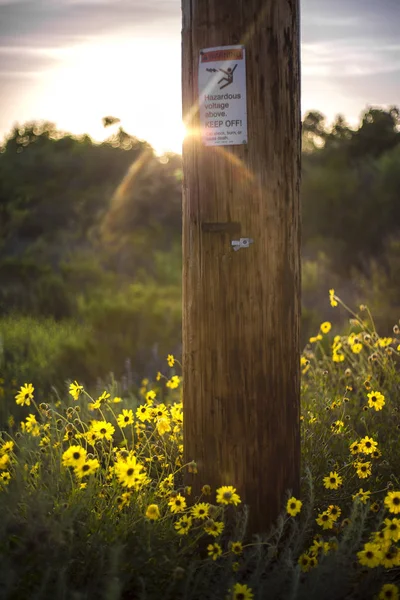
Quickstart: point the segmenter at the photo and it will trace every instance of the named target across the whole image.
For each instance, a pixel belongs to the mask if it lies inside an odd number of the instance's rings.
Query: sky
[[[151,143],[159,153],[167,150],[180,151],[183,132],[181,117],[181,0],[0,0],[0,139],[11,131],[14,124],[39,119],[55,122],[61,130],[76,133],[88,133],[95,139],[103,139],[105,134],[101,119],[109,114],[118,117],[127,132]],[[355,125],[366,106],[400,106],[400,0],[301,0],[302,70],[302,113],[314,109],[323,112],[331,122],[337,113],[343,113],[351,125]]]

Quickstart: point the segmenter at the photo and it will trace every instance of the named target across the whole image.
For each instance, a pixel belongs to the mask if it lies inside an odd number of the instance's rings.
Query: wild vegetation
[[[301,426],[302,446],[302,479],[299,499],[288,492],[286,504],[272,530],[251,538],[246,528],[248,510],[233,482],[222,481],[219,489],[211,489],[194,461],[183,465],[182,429],[183,423],[180,364],[181,298],[181,158],[175,154],[157,157],[150,147],[120,129],[102,144],[64,134],[47,123],[31,123],[15,127],[2,146],[0,156],[0,476],[0,593],[8,599],[143,599],[206,600],[210,598],[255,599],[400,600],[400,522],[399,287],[400,251],[398,191],[400,187],[400,111],[368,108],[354,131],[340,117],[329,128],[320,112],[308,113],[303,124],[303,281]],[[193,498],[185,476],[189,472],[202,480],[202,497]]]
[[[272,530],[251,538],[246,529],[248,510],[242,503],[234,482],[221,481],[221,487],[212,490],[194,461],[183,464],[182,426],[184,417],[180,389],[179,364],[172,355],[154,381],[144,380],[137,394],[122,394],[116,381],[91,396],[77,380],[69,383],[69,401],[64,394],[55,402],[35,402],[36,391],[31,383],[23,383],[14,399],[26,416],[18,423],[11,415],[0,441],[0,557],[0,585],[5,598],[72,598],[201,600],[220,598],[239,600],[265,599],[398,600],[400,579],[400,455],[398,440],[400,425],[399,385],[400,329],[396,323],[392,337],[379,337],[367,305],[351,315],[348,334],[338,334],[324,321],[301,357],[302,379],[302,468],[301,495],[298,499],[288,491],[286,504]],[[185,477],[188,472],[202,479],[202,497],[193,498]],[[333,308],[343,304],[331,289],[329,298]]]
[[[60,132],[50,123],[28,123],[14,128],[1,147],[0,159],[0,367],[8,390],[13,391],[12,378],[34,381],[41,394],[61,385],[70,374],[89,385],[113,372],[116,378],[137,381],[158,370],[167,351],[180,355],[181,315],[181,157],[173,154],[157,157],[149,145],[118,129],[103,144],[96,144],[87,136],[76,137]],[[398,318],[399,224],[400,149],[399,112],[395,107],[387,111],[367,108],[358,129],[350,129],[341,116],[328,128],[321,113],[308,113],[303,122],[303,315],[302,332],[303,346],[326,315],[325,292],[334,286],[348,303],[368,300],[380,327],[385,331]],[[113,122],[105,119],[105,125],[116,127]]]

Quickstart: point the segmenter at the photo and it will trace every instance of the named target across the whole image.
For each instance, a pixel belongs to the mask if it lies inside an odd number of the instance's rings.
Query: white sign
[[[245,48],[241,46],[227,46],[205,49],[200,52],[199,69],[199,97],[200,119],[203,143],[208,146],[238,145],[247,143],[247,118]]]

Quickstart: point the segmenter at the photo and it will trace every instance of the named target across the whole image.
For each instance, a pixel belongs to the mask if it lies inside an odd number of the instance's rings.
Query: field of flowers
[[[120,397],[117,383],[91,394],[77,381],[68,382],[66,394],[38,404],[34,382],[21,383],[14,402],[28,412],[21,423],[10,414],[7,429],[0,434],[0,598],[16,600],[35,599],[73,600],[96,599],[202,600],[213,599],[248,600],[400,600],[400,426],[399,325],[395,323],[390,337],[379,336],[367,305],[353,313],[331,289],[329,295],[332,309],[348,311],[350,318],[346,332],[334,332],[330,322],[323,322],[301,355],[302,384],[301,397],[302,476],[301,497],[295,498],[288,489],[286,505],[270,532],[250,537],[246,532],[247,510],[233,481],[214,490],[202,479],[202,496],[194,499],[185,481],[185,471],[202,478],[195,462],[183,464],[183,410],[181,394],[180,362],[169,354],[164,374],[158,373],[154,381],[144,380],[138,396]]]

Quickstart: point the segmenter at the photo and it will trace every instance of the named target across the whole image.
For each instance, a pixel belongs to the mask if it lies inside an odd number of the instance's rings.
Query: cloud
[[[0,5],[0,43],[4,46],[24,45],[35,46],[61,46],[84,41],[92,38],[129,30],[137,31],[150,25],[152,29],[162,26],[166,30],[175,24],[180,24],[180,5],[178,0],[79,0],[9,0],[3,1]]]
[[[50,53],[40,49],[31,48],[16,46],[0,46],[0,78],[4,79],[8,77],[12,78],[25,77],[31,75],[35,76],[57,65],[58,61]]]
[[[400,86],[394,82],[400,69],[400,49],[398,27],[400,20],[400,0],[329,0],[305,0],[302,13],[302,102],[304,110],[315,108],[321,110],[331,119],[339,112],[346,114],[352,122],[356,122],[361,112],[367,104],[400,104]]]
[[[337,41],[345,39],[368,39],[374,43],[378,40],[389,42],[391,39],[395,44],[399,37],[398,29],[400,21],[400,0],[305,0],[302,12],[302,38],[305,43]]]
[[[334,77],[339,78],[372,76],[378,74],[396,72],[400,67],[400,47],[392,44],[371,46],[368,40],[345,40],[331,42],[320,42],[308,44],[306,43],[302,45],[303,76],[316,75],[323,77]]]
[[[41,78],[68,60],[69,51],[99,40],[105,40],[119,36],[123,39],[132,36],[147,36],[157,34],[158,29],[166,36],[169,31],[179,35],[180,19],[180,7],[179,0],[0,0],[0,88],[4,89],[7,81],[7,89],[18,84],[18,80],[25,78]]]
[[[178,87],[180,78],[179,58],[172,59],[163,49],[154,57],[146,44],[168,37],[179,45],[181,25],[181,0],[0,0],[0,133],[6,131],[14,119],[23,120],[49,111],[46,100],[68,83],[71,95],[83,95],[92,107],[85,112],[87,123],[99,106],[99,97],[104,98],[106,82],[120,81],[139,72],[142,79],[143,57],[149,63],[147,68],[157,70],[160,60],[175,74],[176,102],[180,104]],[[340,111],[354,119],[368,103],[400,104],[400,46],[398,29],[400,21],[400,0],[300,0],[302,31],[302,110],[319,109],[330,118]],[[103,108],[112,113],[118,112],[119,90]],[[134,55],[131,46],[132,40],[140,46]],[[54,114],[62,109],[53,100]],[[132,93],[132,104],[137,101]],[[126,83],[121,88],[124,94]],[[68,111],[73,111],[69,102]]]

